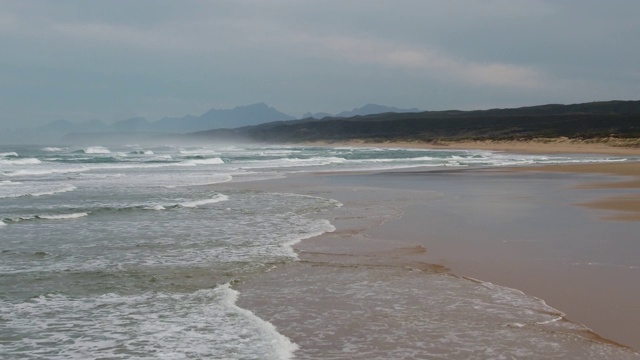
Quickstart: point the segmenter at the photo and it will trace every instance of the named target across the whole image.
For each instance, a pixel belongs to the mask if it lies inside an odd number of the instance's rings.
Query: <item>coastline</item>
[[[426,149],[443,150],[484,150],[531,154],[560,154],[564,153],[585,154],[624,155],[640,156],[640,146],[636,140],[609,139],[580,140],[564,138],[551,138],[547,139],[517,140],[489,140],[467,141],[438,141],[434,142],[404,141],[374,142],[364,140],[334,141],[336,142],[321,141],[307,142],[303,144],[318,146],[350,146],[357,147],[361,146]]]
[[[425,181],[446,177],[448,181],[470,176],[476,184],[480,179],[492,191],[501,190],[495,181],[506,181],[510,184],[553,184],[554,192],[549,191],[546,185],[527,194],[517,191],[487,202],[487,198],[471,199],[471,205],[491,207],[523,207],[519,211],[535,205],[541,212],[568,219],[570,226],[580,226],[581,230],[571,241],[590,240],[589,233],[604,223],[608,229],[617,229],[619,222],[612,222],[602,210],[584,210],[586,205],[603,198],[610,198],[618,183],[612,176],[640,176],[632,163],[619,164],[596,164],[498,169],[463,170],[464,177],[453,173],[412,169],[390,173],[320,174],[289,177],[284,183],[270,182],[255,184],[257,188],[272,191],[294,189],[295,193],[334,198],[345,204],[330,220],[337,228],[336,232],[305,240],[294,246],[302,261],[273,270],[289,276],[304,275],[312,278],[321,272],[338,268],[360,269],[365,272],[384,268],[390,271],[415,270],[436,274],[441,273],[482,280],[516,289],[545,300],[553,307],[567,313],[567,320],[584,324],[596,332],[580,335],[589,341],[619,343],[637,348],[640,341],[636,336],[639,313],[633,302],[638,290],[624,288],[638,279],[638,268],[589,265],[587,252],[573,262],[559,261],[547,244],[534,244],[525,239],[521,242],[511,242],[511,238],[519,232],[534,229],[521,220],[502,233],[454,207],[445,210],[441,216],[425,218],[420,214],[443,211],[442,205],[452,199],[424,187]],[[297,343],[307,341],[292,324],[269,310],[264,298],[251,292],[257,288],[266,291],[259,280],[240,285],[242,295],[240,303],[274,324]],[[568,233],[560,226],[545,236],[550,239]],[[389,143],[388,147],[408,147],[401,143]],[[637,226],[634,219],[625,219],[630,226]],[[460,221],[471,223],[462,227],[458,226]],[[380,144],[359,144],[363,146],[380,146]],[[535,201],[538,196],[544,197],[545,201]],[[591,148],[584,153],[598,153]],[[633,183],[625,177],[622,183]],[[339,144],[350,147],[358,144]]]

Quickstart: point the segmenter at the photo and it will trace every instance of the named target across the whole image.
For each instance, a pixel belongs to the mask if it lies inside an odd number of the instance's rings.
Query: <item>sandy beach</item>
[[[640,245],[636,235],[640,230],[638,196],[640,163],[627,162],[610,164],[556,165],[534,167],[487,169],[414,169],[366,173],[323,174],[291,176],[287,179],[240,185],[268,191],[286,191],[336,199],[345,205],[330,218],[337,231],[304,241],[295,246],[302,261],[275,269],[260,280],[238,285],[242,295],[238,303],[275,324],[279,330],[306,349],[296,354],[301,358],[317,358],[318,354],[329,354],[358,326],[381,326],[377,317],[342,324],[344,319],[331,319],[338,325],[318,342],[318,326],[325,326],[315,312],[329,316],[343,297],[338,289],[347,278],[383,273],[399,279],[386,285],[394,289],[404,281],[412,281],[415,271],[431,274],[441,274],[513,288],[543,300],[553,308],[559,310],[563,321],[587,326],[578,332],[583,340],[640,348],[640,309],[637,304],[640,290],[636,285],[640,279]],[[304,286],[324,302],[310,302],[304,298],[282,298],[282,293],[296,293]],[[386,354],[405,354],[398,349],[413,346],[395,339]],[[567,354],[568,358],[582,358],[581,347],[570,347]],[[364,306],[393,307],[393,301],[380,304],[369,304],[366,298],[357,301]],[[403,325],[389,318],[386,331],[398,331]],[[281,283],[281,277],[312,281],[314,286],[293,281]],[[622,155],[636,155],[636,149],[616,149]],[[362,335],[371,343],[382,340]],[[598,153],[598,147],[583,151],[587,153]],[[402,147],[407,144],[397,143],[384,145]],[[556,358],[540,353],[538,358]],[[288,310],[303,309],[296,313]]]
[[[308,142],[309,145],[326,146],[366,146],[430,149],[473,149],[532,154],[559,154],[563,153],[586,154],[629,155],[635,156],[640,155],[640,145],[637,139],[619,139],[615,138],[605,139],[582,140],[563,138],[552,138],[550,139],[538,139],[515,141],[507,140],[451,141],[422,142],[418,141],[372,142],[361,140],[339,141],[327,142],[323,141],[317,142]]]

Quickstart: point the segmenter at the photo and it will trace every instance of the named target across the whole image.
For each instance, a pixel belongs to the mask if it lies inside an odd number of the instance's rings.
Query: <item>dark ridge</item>
[[[232,137],[264,142],[343,141],[357,139],[376,142],[389,141],[432,141],[445,140],[449,141],[472,140],[525,140],[537,138],[550,138],[561,137],[587,139],[610,137],[631,138],[640,138],[640,101],[606,101],[567,105],[553,104],[518,108],[465,111],[431,111],[408,113],[388,113],[346,118],[328,117],[320,120],[312,118],[289,121],[281,121],[234,129],[204,131],[189,135],[201,139],[228,139]]]

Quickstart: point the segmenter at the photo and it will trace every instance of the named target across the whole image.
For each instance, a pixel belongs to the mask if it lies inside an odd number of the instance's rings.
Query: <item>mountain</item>
[[[335,117],[347,118],[357,116],[363,116],[375,114],[388,113],[398,113],[419,112],[420,110],[416,108],[406,109],[401,109],[393,107],[388,107],[383,105],[373,104],[367,104],[362,107],[354,109],[350,111],[344,111],[335,115]]]
[[[83,137],[90,139],[100,138],[100,134],[116,142],[117,138],[128,139],[137,136],[142,137],[149,136],[156,137],[163,133],[188,133],[205,130],[227,128],[234,128],[259,124],[269,122],[291,120],[296,119],[263,103],[258,103],[229,109],[212,109],[199,116],[188,115],[181,117],[166,117],[154,122],[149,121],[141,116],[114,122],[110,126],[98,120],[78,123],[62,119],[53,121],[46,125],[39,127],[6,131],[0,134],[0,143],[58,143],[67,134],[72,133],[75,135],[65,137],[62,141],[75,141]]]
[[[593,139],[614,137],[640,139],[640,101],[604,101],[567,105],[554,104],[519,108],[466,111],[430,111],[411,113],[386,113],[346,118],[337,117],[325,118],[321,120],[309,119],[269,123],[237,129],[223,134],[214,130],[192,134],[192,136],[202,140],[207,138],[212,141],[235,138],[264,142],[345,141],[357,139],[374,142],[393,141],[430,141],[487,140],[525,140],[537,138],[550,138],[565,137],[573,139]]]
[[[153,131],[168,132],[192,132],[212,129],[227,128],[235,128],[269,122],[296,119],[263,103],[257,103],[251,105],[243,106],[239,106],[232,109],[212,109],[197,117],[193,116],[187,116],[180,118],[164,118],[152,124],[149,130]]]
[[[302,119],[307,119],[312,118],[317,119],[321,119],[329,117],[334,117],[347,118],[357,116],[363,116],[375,114],[388,113],[396,113],[419,112],[420,110],[416,108],[406,109],[402,109],[394,107],[390,107],[382,105],[374,104],[367,104],[359,108],[355,108],[350,111],[344,111],[334,115],[324,112],[313,113],[309,112],[305,113],[302,117]]]
[[[316,113],[306,112],[302,117],[302,119],[314,118],[315,119],[322,119],[326,117],[332,117],[333,115],[329,113],[321,112]]]
[[[148,131],[151,125],[151,124],[146,118],[142,117],[134,117],[126,120],[118,121],[111,125],[111,130],[126,132]]]

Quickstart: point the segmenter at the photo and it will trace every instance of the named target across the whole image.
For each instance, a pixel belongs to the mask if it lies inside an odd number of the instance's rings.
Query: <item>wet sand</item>
[[[640,155],[640,140],[634,139],[615,139],[617,138],[583,140],[563,138],[550,138],[548,139],[514,140],[444,141],[429,142],[415,141],[372,142],[361,140],[354,140],[338,142],[327,142],[323,141],[309,142],[308,145],[323,146],[364,146],[433,149],[447,149],[458,150],[465,149],[501,151],[515,153],[538,154],[565,154],[569,153],[592,154],[623,155],[631,155],[636,156]]]
[[[637,196],[638,191],[628,185],[637,181],[612,175],[636,175],[633,164],[606,165],[551,166],[545,167],[510,169],[416,170],[353,174],[323,174],[292,176],[287,179],[239,185],[267,191],[284,191],[337,199],[346,205],[331,214],[330,220],[337,228],[336,232],[303,241],[295,246],[302,262],[278,268],[258,282],[240,284],[241,297],[239,303],[275,324],[279,330],[310,352],[296,354],[302,358],[316,358],[353,329],[347,325],[320,343],[313,343],[308,336],[317,336],[317,329],[312,327],[305,330],[280,313],[283,309],[265,299],[265,294],[276,295],[279,277],[301,277],[315,280],[318,288],[337,288],[337,282],[319,276],[340,267],[355,277],[381,269],[397,272],[443,273],[478,279],[520,290],[544,300],[551,306],[565,313],[568,320],[585,325],[596,333],[584,337],[601,343],[604,339],[640,349],[640,287],[640,243],[637,239],[640,223],[629,217],[638,213],[635,205],[620,205]],[[339,304],[340,294],[320,290],[316,295],[326,300],[325,305],[298,299],[300,308],[323,307],[328,314],[333,304]],[[319,319],[304,315],[298,321],[313,323]]]

